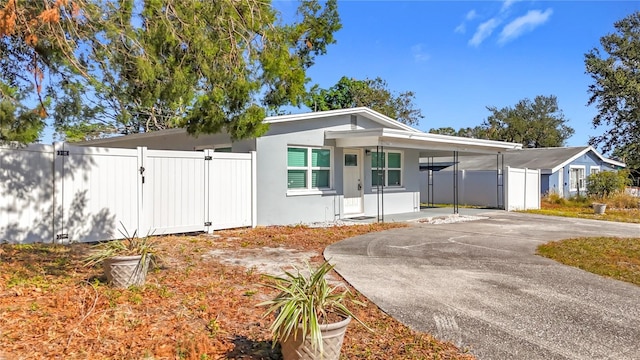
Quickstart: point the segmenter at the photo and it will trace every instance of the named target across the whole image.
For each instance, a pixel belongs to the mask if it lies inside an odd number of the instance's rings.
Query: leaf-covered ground
[[[378,231],[400,225],[386,224],[327,228],[273,227],[219,232],[216,237],[204,235],[160,238],[162,260],[159,267],[151,272],[144,287],[116,290],[105,285],[100,267],[83,267],[82,260],[90,249],[85,243],[66,246],[38,245],[0,245],[0,358],[19,359],[280,359],[279,350],[270,348],[269,318],[262,318],[263,309],[254,305],[275,294],[259,284],[264,280],[256,269],[224,264],[207,254],[214,250],[236,250],[281,247],[318,253],[310,260],[316,263],[322,261],[321,253],[325,246],[345,238],[372,231]],[[350,325],[343,350],[344,359],[473,359],[451,344],[438,341],[429,335],[410,330],[385,314],[373,304],[358,294],[358,299],[366,303],[366,307],[354,309],[356,314],[376,332],[371,333],[355,322]]]

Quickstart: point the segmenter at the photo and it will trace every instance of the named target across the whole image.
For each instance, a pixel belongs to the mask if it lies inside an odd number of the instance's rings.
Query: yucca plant
[[[143,285],[146,280],[146,275],[150,265],[154,267],[158,259],[157,243],[148,236],[141,238],[137,236],[137,231],[130,236],[125,227],[120,231],[124,238],[123,240],[113,240],[99,243],[94,246],[94,250],[85,260],[86,266],[93,266],[99,263],[102,263],[107,280],[109,284],[119,288],[126,288],[132,285]]]
[[[84,259],[87,266],[93,266],[109,258],[120,256],[131,256],[138,255],[142,256],[141,263],[148,261],[154,262],[157,255],[157,244],[150,236],[140,237],[137,236],[137,229],[131,236],[123,226],[123,230],[118,230],[125,239],[119,240],[112,240],[99,243],[93,246],[93,252]]]
[[[326,261],[315,270],[307,263],[307,272],[303,273],[297,269],[296,274],[285,272],[283,276],[265,276],[272,281],[264,285],[281,292],[274,299],[263,302],[257,305],[267,307],[264,317],[275,314],[275,318],[270,328],[273,338],[273,345],[279,342],[285,341],[291,337],[302,336],[302,343],[309,337],[312,349],[323,353],[323,342],[320,325],[329,323],[329,314],[336,314],[343,318],[351,317],[366,327],[364,323],[353,314],[344,304],[346,300],[358,305],[365,305],[352,298],[350,291],[342,285],[330,286],[326,279],[326,275],[335,267]]]

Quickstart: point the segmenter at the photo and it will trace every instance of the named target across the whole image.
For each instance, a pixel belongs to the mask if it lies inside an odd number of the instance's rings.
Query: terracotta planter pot
[[[315,352],[312,348],[310,339],[308,337],[303,344],[302,340],[302,336],[299,331],[294,341],[293,336],[281,343],[282,352],[284,360],[315,360],[319,359],[328,360],[339,360],[341,349],[347,327],[351,320],[351,316],[342,321],[335,323],[325,325],[321,325],[321,330],[323,342],[323,353],[321,354],[316,348]]]
[[[142,286],[145,283],[150,261],[150,257],[147,256],[144,263],[141,263],[142,255],[136,255],[134,256],[118,256],[110,258],[104,261],[103,266],[109,284],[118,288],[127,288],[132,285]]]
[[[598,204],[593,204],[594,212],[596,214],[605,214],[606,206],[606,204],[602,204],[596,203]]]

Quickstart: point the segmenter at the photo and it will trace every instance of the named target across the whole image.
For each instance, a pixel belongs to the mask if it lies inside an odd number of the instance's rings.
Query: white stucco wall
[[[343,174],[342,169],[343,149],[335,147],[335,142],[331,140],[327,141],[324,135],[326,130],[348,130],[352,128],[349,115],[314,120],[298,121],[279,124],[271,124],[270,132],[257,140],[258,205],[258,225],[290,224],[333,221],[343,217]],[[287,189],[287,146],[332,146],[332,190],[319,194],[296,195]],[[403,163],[403,189],[387,190],[384,195],[384,208],[386,214],[417,211],[420,205],[416,203],[419,198],[418,161],[418,150],[404,150],[402,159]],[[363,157],[364,215],[375,216],[378,210],[375,200],[379,198],[371,185],[371,155]],[[358,116],[358,128],[381,128],[380,124]]]

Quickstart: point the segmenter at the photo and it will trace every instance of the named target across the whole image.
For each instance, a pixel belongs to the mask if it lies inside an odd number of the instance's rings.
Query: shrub
[[[569,204],[570,206],[579,207],[590,207],[591,205],[591,200],[586,196],[581,194],[577,194],[572,196],[569,198]]]
[[[608,197],[606,202],[610,207],[615,208],[627,209],[640,208],[640,197],[636,197],[630,194],[623,192],[618,192]]]
[[[624,190],[625,186],[629,183],[628,171],[621,170],[623,171],[606,171],[590,174],[587,178],[587,191],[590,196],[594,196],[600,198],[605,198],[614,193]]]
[[[547,193],[544,200],[551,204],[564,205],[566,204],[566,199],[561,196],[556,192],[552,191]]]

